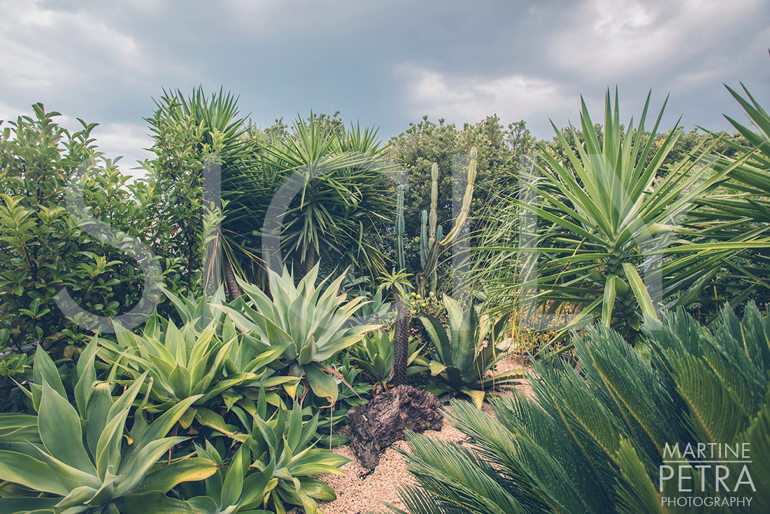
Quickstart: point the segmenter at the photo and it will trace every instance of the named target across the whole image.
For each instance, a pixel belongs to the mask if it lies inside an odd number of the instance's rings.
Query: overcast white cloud
[[[770,106],[770,3],[765,0],[588,0],[581,2],[558,0],[466,3],[458,0],[360,2],[351,0],[227,0],[222,2],[141,0],[122,1],[0,0],[0,120],[30,113],[29,105],[39,101],[65,115],[67,125],[77,117],[102,124],[94,133],[101,150],[109,157],[124,156],[123,169],[150,155],[142,150],[151,144],[143,118],[151,115],[163,88],[219,90],[220,86],[239,95],[240,110],[264,127],[280,116],[289,120],[314,112],[341,112],[343,119],[378,126],[385,140],[424,115],[454,123],[476,122],[496,112],[506,124],[524,118],[538,137],[550,137],[549,117],[558,125],[577,120],[581,93],[591,109],[601,109],[605,89],[619,86],[623,118],[637,115],[649,89],[656,107],[671,93],[664,124],[672,125],[681,114],[688,129],[696,124],[717,129],[728,128],[720,113],[741,117],[740,110],[721,84],[743,81],[760,101]]]

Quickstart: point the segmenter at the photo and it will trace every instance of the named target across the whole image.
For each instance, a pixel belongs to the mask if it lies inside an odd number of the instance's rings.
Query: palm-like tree
[[[396,307],[396,319],[394,331],[394,356],[392,373],[395,386],[407,384],[407,374],[409,351],[408,333],[409,317],[403,305],[403,300],[408,294],[412,286],[408,279],[411,275],[402,270],[392,273],[384,273],[381,277],[381,283],[378,289],[378,293],[386,289],[390,290]]]
[[[600,313],[602,322],[634,341],[644,315],[655,318],[664,298],[674,298],[669,306],[691,302],[703,284],[702,277],[713,270],[727,256],[748,246],[767,246],[767,240],[760,241],[758,231],[740,234],[728,241],[716,242],[707,239],[709,226],[685,229],[682,224],[693,203],[726,177],[732,166],[715,173],[702,159],[686,159],[664,171],[662,164],[676,142],[679,133],[673,129],[656,149],[655,138],[665,103],[649,135],[643,131],[650,99],[648,95],[638,128],[634,129],[633,119],[624,133],[620,120],[617,95],[613,107],[608,90],[602,138],[583,102],[581,116],[584,143],[580,143],[575,130],[571,128],[575,150],[557,128],[556,132],[565,157],[558,158],[543,147],[534,166],[537,172],[519,183],[537,199],[529,202],[522,197],[511,198],[507,210],[500,211],[507,218],[485,233],[484,244],[487,248],[481,278],[485,279],[492,298],[512,298],[534,288],[540,289],[530,296],[539,307],[578,306],[579,314],[563,328],[560,335]],[[510,266],[520,251],[529,261],[524,263],[535,270],[530,276]],[[521,233],[521,241],[531,241],[512,248],[508,242],[512,228]],[[520,222],[524,213],[537,217],[536,227]]]
[[[251,174],[244,172],[253,160],[256,145],[246,137],[245,118],[238,118],[237,98],[221,90],[207,98],[201,87],[187,97],[180,91],[163,93],[153,117],[147,119],[155,141],[153,148],[158,158],[144,165],[150,170],[149,188],[159,193],[160,201],[158,207],[165,218],[171,220],[171,238],[180,239],[186,261],[188,289],[192,287],[192,278],[205,246],[209,254],[209,269],[203,270],[203,285],[217,281],[215,263],[223,263],[227,286],[231,296],[238,297],[241,293],[235,278],[235,273],[243,274],[239,261],[255,256],[244,250],[243,238],[238,237],[243,219],[252,220],[258,214],[266,192],[262,186]],[[208,210],[216,221],[211,228],[212,234],[202,234],[205,225],[204,218]],[[223,206],[219,203],[228,204],[228,215],[220,218]]]
[[[380,224],[387,222],[392,204],[385,192],[389,186],[385,173],[394,170],[394,166],[381,158],[375,131],[356,126],[340,134],[329,132],[312,114],[307,123],[300,120],[294,126],[294,136],[281,141],[274,140],[262,149],[261,172],[263,177],[277,179],[271,209],[283,218],[280,230],[280,242],[286,253],[283,259],[295,259],[306,264],[308,270],[312,269],[318,255],[332,262],[347,262],[369,270],[374,277],[384,268],[384,257],[381,251],[369,241],[366,235]],[[268,213],[266,222],[271,223],[274,216]],[[278,229],[276,225],[271,231],[274,238]]]
[[[744,147],[733,141],[725,141],[734,153],[732,157],[718,156],[715,162],[715,169],[731,169],[722,194],[712,196],[699,202],[700,208],[692,219],[692,225],[720,220],[719,229],[712,234],[716,239],[729,240],[738,232],[747,232],[759,229],[770,229],[770,208],[767,201],[770,196],[770,116],[743,85],[747,99],[728,86],[727,89],[743,108],[756,132],[728,116],[725,117],[748,142],[748,146]],[[736,306],[752,298],[761,303],[765,303],[770,292],[770,255],[766,249],[750,248],[723,262],[729,272],[723,276],[717,276],[711,284],[716,289],[741,291],[738,295],[731,299],[731,305]],[[718,299],[702,299],[698,300],[717,303]],[[717,275],[714,270],[708,278]]]

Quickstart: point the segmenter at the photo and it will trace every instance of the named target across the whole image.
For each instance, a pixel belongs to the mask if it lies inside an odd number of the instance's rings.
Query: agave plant
[[[352,360],[362,367],[371,378],[385,388],[393,373],[394,351],[394,333],[382,330],[371,331],[357,346],[351,348]],[[418,358],[423,347],[419,347],[419,339],[410,336],[407,364],[407,377],[428,369],[425,365],[420,365],[415,362]]]
[[[184,497],[204,514],[237,513],[261,514],[260,506],[264,506],[267,512],[286,513],[285,504],[300,506],[307,514],[315,514],[317,510],[316,500],[330,501],[336,498],[334,491],[325,483],[311,475],[327,473],[341,474],[340,467],[350,460],[328,450],[314,447],[312,443],[315,438],[319,417],[318,413],[307,421],[303,420],[303,410],[298,400],[290,411],[281,403],[269,418],[267,398],[262,388],[253,412],[235,408],[244,432],[235,438],[244,442],[232,459],[226,472],[222,469],[203,484],[187,484],[182,489]],[[214,446],[207,442],[206,449],[198,448],[198,455],[202,458],[211,459],[221,465],[224,461]]]
[[[217,403],[236,401],[231,390],[256,384],[271,387],[291,380],[284,377],[270,377],[275,371],[267,366],[279,358],[286,346],[278,344],[264,348],[255,348],[242,341],[231,320],[225,319],[221,337],[216,334],[216,323],[213,319],[208,326],[201,331],[197,329],[194,321],[190,321],[179,330],[171,320],[162,320],[155,315],[146,323],[143,336],[116,326],[116,342],[101,340],[101,357],[132,382],[147,373],[154,380],[150,396],[149,412],[162,412],[191,397],[196,397],[180,421],[183,428],[188,428],[199,410]]]
[[[405,486],[400,495],[411,514],[448,512],[469,513],[521,512],[616,512],[639,513],[702,512],[694,498],[739,496],[750,497],[752,502],[732,503],[728,512],[766,512],[770,506],[766,492],[770,486],[770,406],[768,402],[770,362],[770,310],[762,315],[753,303],[748,304],[742,324],[727,305],[713,331],[701,326],[682,310],[675,314],[664,314],[662,323],[651,322],[643,331],[652,351],[651,359],[622,341],[621,335],[601,325],[588,329],[585,338],[574,339],[580,365],[576,368],[559,358],[539,360],[529,377],[535,398],[528,398],[519,392],[492,401],[495,417],[456,401],[447,415],[453,424],[471,439],[471,445],[446,444],[417,435],[408,436],[407,466],[422,488]],[[737,463],[726,447],[748,449],[749,462]],[[713,478],[718,472],[726,480],[721,484]]]
[[[445,294],[443,300],[449,316],[449,330],[435,317],[425,314],[420,319],[436,352],[431,359],[418,358],[418,364],[427,365],[433,376],[440,379],[426,386],[426,390],[437,396],[451,390],[456,390],[471,397],[476,407],[480,408],[486,396],[486,391],[496,386],[512,384],[517,379],[523,377],[523,370],[514,370],[494,375],[489,373],[506,354],[495,346],[504,328],[504,323],[499,322],[490,327],[489,317],[484,316],[484,323],[480,323],[475,307],[471,305],[464,310],[458,302]]]
[[[216,307],[228,313],[241,330],[256,334],[263,343],[282,348],[282,357],[289,368],[290,376],[300,378],[305,377],[316,396],[326,398],[333,404],[336,400],[339,390],[335,379],[326,372],[335,372],[323,362],[363,338],[366,333],[379,325],[351,325],[350,321],[354,313],[361,307],[364,297],[358,297],[348,302],[345,294],[337,294],[345,274],[323,287],[329,278],[315,286],[319,268],[317,264],[295,287],[293,275],[285,268],[282,276],[269,270],[271,300],[260,288],[244,282],[239,282],[251,302],[247,302],[241,297],[229,305]],[[294,398],[298,382],[283,384],[287,392]]]
[[[664,171],[662,163],[676,142],[679,131],[672,130],[658,147],[655,138],[665,103],[649,135],[643,130],[649,103],[649,94],[637,128],[631,122],[623,133],[616,92],[614,106],[607,91],[603,134],[598,132],[583,102],[581,118],[584,143],[580,143],[575,128],[570,128],[577,152],[560,131],[556,131],[565,159],[560,159],[543,147],[535,165],[538,175],[520,183],[525,192],[519,197],[510,199],[511,209],[500,211],[515,223],[500,223],[488,230],[483,245],[490,248],[479,277],[487,280],[489,295],[502,303],[513,298],[529,298],[542,309],[573,306],[578,313],[557,336],[566,335],[570,329],[597,317],[632,341],[637,337],[643,315],[655,318],[665,299],[668,308],[693,302],[707,277],[728,256],[747,247],[768,247],[767,239],[760,238],[763,228],[736,234],[727,241],[713,241],[710,237],[711,226],[686,228],[681,225],[695,202],[728,176],[737,163],[715,173],[707,163],[707,150],[698,153],[698,159],[687,158]],[[521,234],[519,247],[509,247],[511,225]],[[522,270],[511,266],[520,252],[528,256]],[[538,218],[532,227],[524,214]],[[526,199],[527,194],[540,200]]]
[[[166,513],[195,514],[193,508],[184,502],[165,495],[181,482],[206,478],[217,470],[214,461],[198,458],[181,460],[161,467],[156,466],[158,459],[174,446],[185,441],[185,437],[165,437],[185,411],[198,397],[194,396],[182,401],[148,425],[144,412],[152,382],[145,373],[114,400],[112,396],[113,384],[96,381],[93,361],[98,345],[94,338],[78,364],[78,382],[75,392],[77,410],[69,403],[61,383],[53,363],[42,349],[35,356],[42,370],[28,394],[34,400],[37,412],[37,434],[26,438],[28,442],[6,443],[0,451],[0,479],[15,484],[14,494],[0,497],[0,511],[11,513],[31,512],[73,514],[77,513],[98,514]],[[131,428],[126,427],[132,404],[143,387],[146,396],[135,413]]]

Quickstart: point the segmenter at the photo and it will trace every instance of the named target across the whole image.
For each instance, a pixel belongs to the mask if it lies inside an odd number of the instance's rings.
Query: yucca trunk
[[[231,264],[229,260],[225,260],[224,265],[224,271],[227,290],[230,296],[231,300],[235,300],[242,295],[242,291],[237,283]]]
[[[395,386],[407,384],[408,339],[408,316],[403,307],[403,302],[398,293],[394,292],[397,315],[394,332],[394,350],[393,373],[393,383]]]

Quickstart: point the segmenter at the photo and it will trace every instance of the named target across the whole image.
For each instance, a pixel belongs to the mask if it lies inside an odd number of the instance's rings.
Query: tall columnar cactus
[[[418,283],[420,294],[424,296],[427,277],[431,277],[431,290],[435,292],[436,284],[436,271],[440,254],[456,240],[467,220],[470,212],[476,174],[477,156],[477,148],[472,148],[470,152],[470,160],[468,171],[467,184],[460,211],[451,231],[444,237],[440,227],[436,228],[436,207],[438,199],[438,169],[435,163],[431,171],[432,179],[430,228],[429,237],[425,237],[421,230],[421,262],[423,270],[418,276]],[[423,230],[428,221],[427,211],[423,211],[422,222]],[[427,241],[423,258],[423,240]]]
[[[421,222],[420,237],[419,241],[420,243],[420,261],[422,269],[424,270],[426,263],[428,253],[429,245],[432,243],[433,235],[429,241],[428,236],[428,212],[425,210],[422,211]]]
[[[396,222],[395,228],[397,237],[397,257],[399,270],[405,269],[404,246],[403,235],[404,237],[404,186],[399,184],[398,188]]]
[[[430,216],[425,209],[422,213],[420,239],[420,252],[421,266],[424,272],[426,266],[429,250],[435,244],[437,234],[436,230],[437,220],[438,186],[438,166],[434,162],[431,169],[431,193]],[[436,274],[435,269],[431,275],[431,290],[435,293]],[[424,295],[424,287],[422,284],[420,293]]]
[[[438,178],[439,176],[437,163],[433,163],[431,170],[431,178],[432,182],[431,189],[430,221],[429,232],[431,239],[430,243],[431,245],[436,239],[437,212],[438,192]]]

